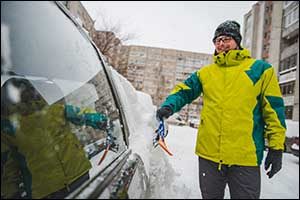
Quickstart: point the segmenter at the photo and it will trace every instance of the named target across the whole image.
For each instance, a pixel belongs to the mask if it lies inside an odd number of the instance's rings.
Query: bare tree
[[[99,8],[97,11],[97,15],[94,22],[95,29],[97,30],[95,35],[93,39],[95,43],[98,47],[101,52],[106,56],[108,60],[113,59],[113,58],[118,51],[120,51],[122,44],[127,42],[137,37],[135,33],[125,33],[123,32],[124,24],[119,21],[115,22],[114,22],[106,15]]]
[[[98,9],[95,23],[99,23],[98,25],[100,29],[100,30],[105,31],[112,32],[123,42],[125,42],[136,38],[137,37],[135,33],[124,33],[123,31],[124,25],[125,27],[125,22],[120,22],[120,20],[116,21],[118,22],[113,22],[107,15],[103,14],[103,12]]]

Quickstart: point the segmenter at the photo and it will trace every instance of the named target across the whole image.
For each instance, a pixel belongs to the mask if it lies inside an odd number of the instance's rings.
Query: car
[[[170,124],[178,126],[186,126],[187,124],[181,117],[178,113],[175,113],[167,119],[167,122]]]
[[[149,181],[142,158],[138,153],[133,151],[129,143],[130,130],[120,97],[103,56],[82,27],[60,1],[32,2],[5,1],[1,3],[1,198],[140,198],[145,198],[149,190]]]
[[[85,146],[84,145],[84,149],[86,153],[86,154],[89,159],[96,155],[100,152],[104,150],[105,150],[106,145],[105,144],[105,138],[102,138],[100,139],[95,142],[89,144]]]
[[[292,148],[291,148],[293,144],[299,145],[299,123],[300,122],[288,119],[286,121],[286,128],[287,126],[285,142],[285,147],[284,149],[286,153],[294,153],[292,152],[296,150],[292,150]]]
[[[192,119],[189,121],[189,125],[190,127],[198,129],[200,121],[199,119]]]
[[[299,157],[299,137],[293,137],[292,145],[290,146],[291,152],[292,154],[298,157]]]

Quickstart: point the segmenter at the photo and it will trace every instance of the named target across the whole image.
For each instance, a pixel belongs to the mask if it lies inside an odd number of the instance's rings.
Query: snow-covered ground
[[[151,98],[148,94],[136,91],[130,83],[122,76],[112,69],[113,80],[116,84],[118,92],[122,99],[122,103],[129,126],[131,134],[129,137],[130,148],[141,156],[144,162],[146,170],[150,180],[150,196],[147,198],[156,199],[177,199],[181,198],[188,199],[195,198],[197,199],[202,198],[199,187],[198,176],[198,159],[194,152],[196,140],[197,129],[185,126],[169,126],[169,134],[166,139],[167,145],[174,156],[169,156],[159,147],[153,148],[152,143],[152,135],[157,125],[155,118],[155,114],[156,108],[153,106]],[[262,164],[261,169],[262,182],[261,191],[261,198],[279,199],[286,198],[299,198],[299,158],[291,154],[284,154],[283,159],[283,169],[271,179],[268,178]],[[289,134],[294,135],[299,135],[298,124],[290,121],[286,124],[291,124],[295,125],[288,128]],[[230,198],[228,189],[226,187],[225,198]]]
[[[169,190],[172,194],[171,196],[175,198],[184,198],[188,199],[193,198],[201,198],[198,179],[198,162],[197,157],[194,153],[196,139],[197,129],[192,128],[185,126],[181,127],[177,126],[169,126],[169,134],[166,139],[169,148],[174,155],[173,157],[167,156],[167,159],[171,164],[176,175],[171,183],[180,190]],[[261,178],[262,182],[261,191],[261,198],[272,199],[299,199],[299,158],[291,154],[284,153],[283,158],[283,166],[280,172],[271,179],[267,178],[266,172],[263,168],[263,164],[261,167]],[[225,198],[230,198],[228,188],[226,188]],[[169,194],[165,194],[164,198],[170,198]]]
[[[287,128],[286,132],[286,136],[288,137],[292,137],[297,136],[299,137],[299,121],[287,120],[286,121]]]

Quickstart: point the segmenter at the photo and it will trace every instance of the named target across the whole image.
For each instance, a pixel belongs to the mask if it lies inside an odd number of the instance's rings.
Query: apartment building
[[[176,84],[186,79],[191,74],[203,66],[212,62],[212,55],[200,53],[190,52],[177,50],[142,46],[133,46],[123,46],[119,64],[116,69],[131,82],[136,89],[142,91],[151,95],[154,105],[159,106],[164,101]],[[187,122],[193,119],[198,121],[199,117],[199,111],[201,108],[201,101],[200,97],[191,104],[184,107],[179,114],[180,114],[181,118]]]
[[[299,121],[299,1],[283,1],[282,25],[281,42],[280,56],[279,75],[279,81],[283,95],[286,108],[286,118]]]
[[[260,1],[253,5],[251,10],[246,14],[244,15],[243,46],[251,51],[252,57],[265,60],[270,63],[275,67],[277,72],[280,61],[279,55],[280,53],[280,44],[282,17],[282,1]]]
[[[299,121],[299,72],[299,1],[260,1],[253,5],[250,11],[244,15],[244,28],[243,33],[244,35],[243,46],[251,51],[253,57],[257,59],[261,59],[265,60],[273,65],[276,71],[284,100],[286,113],[286,118]]]
[[[95,44],[101,52],[105,57],[107,62],[114,67],[118,65],[119,59],[118,55],[119,55],[121,50],[122,44],[121,40],[116,36],[114,32],[110,31],[99,31],[97,29],[93,35],[93,38],[92,38]]]

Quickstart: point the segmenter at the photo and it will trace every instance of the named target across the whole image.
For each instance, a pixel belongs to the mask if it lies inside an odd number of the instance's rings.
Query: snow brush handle
[[[162,120],[160,120],[159,123],[158,133],[159,137],[158,143],[161,148],[167,153],[171,156],[173,156],[173,155],[168,148],[166,144],[164,139],[165,135],[165,130],[164,121]]]

